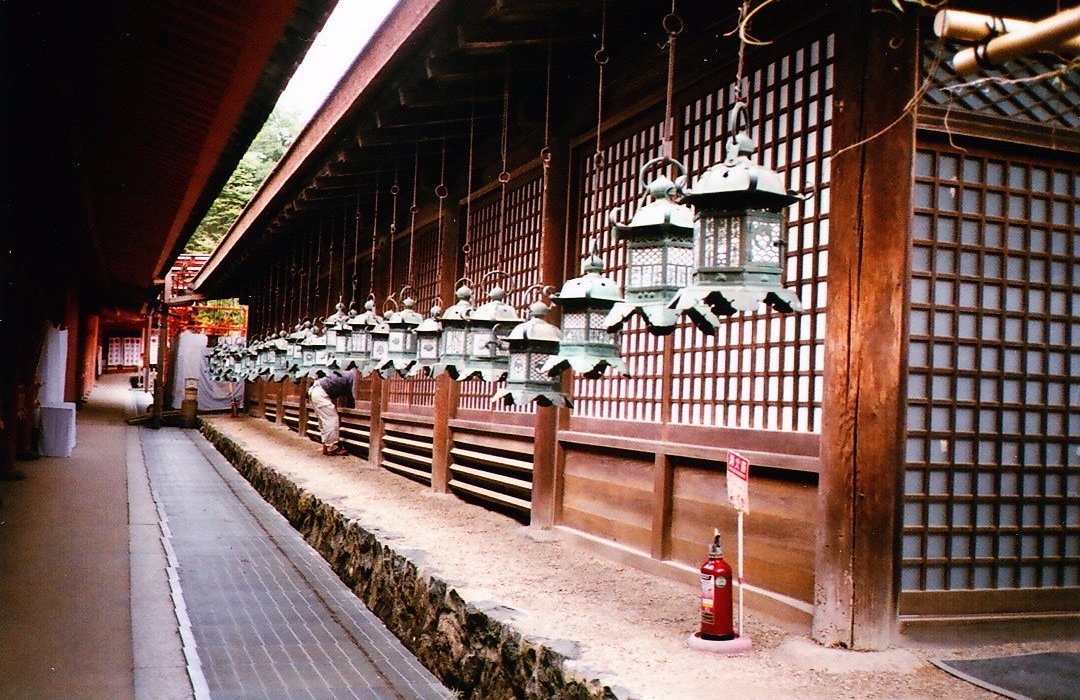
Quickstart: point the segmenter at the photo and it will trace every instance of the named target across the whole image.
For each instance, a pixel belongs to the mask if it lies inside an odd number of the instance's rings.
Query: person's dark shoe
[[[345,456],[350,453],[340,445],[337,444],[332,446],[324,445],[321,453],[325,456]]]

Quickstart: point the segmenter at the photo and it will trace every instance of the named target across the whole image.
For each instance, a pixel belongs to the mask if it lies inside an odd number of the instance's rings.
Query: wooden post
[[[567,219],[570,158],[570,149],[567,140],[561,137],[552,141],[550,162],[545,166],[546,178],[543,202],[541,246],[541,269],[540,280],[558,289],[564,281],[564,266],[566,243],[569,230]],[[530,517],[530,525],[545,528],[555,525],[556,507],[556,471],[558,447],[557,437],[560,414],[565,414],[567,409],[551,407],[537,407],[534,425],[534,454]]]
[[[159,331],[158,358],[157,367],[153,384],[153,406],[151,428],[161,428],[165,396],[165,379],[166,358],[168,351],[168,308],[162,303],[159,308],[158,312]]]
[[[447,493],[449,489],[452,440],[449,422],[456,415],[460,389],[448,374],[444,374],[436,378],[433,415],[432,454],[432,470],[431,489],[437,493]],[[451,212],[444,212],[444,220],[440,262],[438,295],[444,310],[456,301],[454,295],[454,285],[459,276],[459,242],[461,234],[459,226],[451,225]],[[459,215],[456,220],[462,221]]]
[[[67,331],[67,348],[65,374],[64,402],[76,402],[81,398],[78,384],[80,357],[79,349],[82,330],[79,321],[80,316],[79,307],[79,295],[77,287],[72,286],[68,290],[65,300],[65,311],[64,326]]]
[[[90,314],[82,320],[83,334],[80,343],[80,373],[77,390],[77,396],[82,400],[86,399],[96,382],[97,358],[100,339],[100,317],[96,314]],[[144,332],[144,346],[148,337]]]
[[[669,535],[671,522],[673,481],[674,473],[669,456],[659,451],[654,455],[653,514],[650,554],[654,559],[664,560],[668,557],[669,549]]]
[[[903,439],[906,351],[906,295],[909,260],[910,185],[914,145],[914,117],[909,113],[884,133],[834,158],[832,167],[829,262],[825,364],[813,637],[822,644],[860,649],[886,648],[896,625]],[[914,13],[904,12],[899,29],[893,14],[872,13],[869,7],[855,2],[837,32],[837,81],[833,135],[834,152],[873,136],[896,120],[915,91],[919,50]]]
[[[383,441],[385,426],[382,416],[387,406],[389,382],[385,381],[376,372],[371,375],[370,414],[369,445],[368,462],[374,466],[381,466],[381,448]]]

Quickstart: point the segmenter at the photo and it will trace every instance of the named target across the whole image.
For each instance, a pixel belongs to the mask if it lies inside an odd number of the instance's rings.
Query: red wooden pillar
[[[81,400],[86,400],[96,381],[96,377],[98,346],[100,339],[100,317],[96,314],[91,314],[83,318],[82,323],[83,332],[80,344],[80,375],[78,379],[77,394]],[[147,347],[146,342],[148,338],[144,331],[144,348]]]
[[[567,220],[567,212],[570,160],[570,149],[565,139],[559,138],[551,143],[551,159],[545,167],[546,173],[542,217],[541,256],[541,281],[559,289],[566,273],[564,267],[566,240],[570,233]],[[530,524],[537,527],[549,527],[555,523],[557,489],[556,484],[558,457],[557,433],[561,416],[565,416],[567,409],[537,406],[534,428],[534,454],[530,517]]]
[[[80,362],[80,355],[79,351],[81,334],[78,289],[73,286],[67,290],[65,301],[64,327],[67,331],[67,345],[65,375],[64,402],[75,402],[81,398],[80,389],[78,382],[78,369]]]
[[[823,410],[813,636],[824,645],[876,650],[887,646],[896,625],[899,572],[899,519],[903,462],[904,381],[906,362],[906,302],[909,258],[910,185],[914,144],[914,117],[903,112],[917,85],[918,40],[914,14],[875,13],[863,3],[852,3],[837,31],[837,81],[832,145],[835,152],[851,144],[862,144],[835,157],[832,168],[825,380]]]
[[[436,378],[433,417],[432,475],[431,488],[438,493],[447,493],[449,489],[452,436],[449,423],[456,416],[459,398],[458,383],[445,373]],[[441,242],[438,296],[445,311],[454,301],[455,283],[459,277],[459,244],[461,233],[458,226],[450,223],[450,212],[444,212],[443,234]]]

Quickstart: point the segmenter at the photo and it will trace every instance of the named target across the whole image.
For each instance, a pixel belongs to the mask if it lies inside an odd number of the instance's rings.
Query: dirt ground
[[[315,443],[261,419],[212,417],[215,426],[252,453],[368,529],[379,529],[381,538],[397,550],[422,550],[418,563],[456,587],[465,600],[503,607],[499,614],[527,637],[552,639],[561,651],[576,649],[581,653],[574,663],[582,675],[625,689],[620,695],[647,700],[738,698],[991,698],[1000,697],[949,675],[928,663],[931,658],[973,658],[1053,650],[1080,652],[1080,640],[975,645],[968,640],[947,644],[913,643],[883,652],[863,653],[823,648],[747,609],[746,630],[754,646],[748,655],[723,656],[689,648],[688,637],[699,627],[696,589],[601,559],[560,538],[558,529],[540,531],[410,481],[355,458],[322,458]]]

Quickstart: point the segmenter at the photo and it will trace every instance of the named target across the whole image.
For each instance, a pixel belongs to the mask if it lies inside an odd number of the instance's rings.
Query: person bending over
[[[344,397],[348,406],[353,407],[357,374],[356,368],[345,371],[342,375],[329,375],[316,380],[308,390],[308,395],[319,422],[322,445],[322,454],[330,456],[343,456],[350,453],[340,444],[340,419],[334,400]]]

